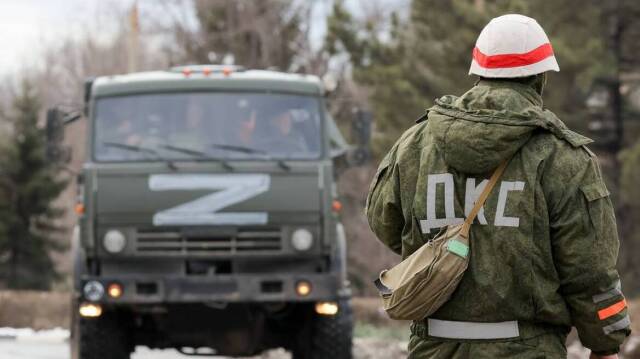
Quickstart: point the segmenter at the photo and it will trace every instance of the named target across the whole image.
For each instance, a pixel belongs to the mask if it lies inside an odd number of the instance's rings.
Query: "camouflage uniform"
[[[575,326],[584,345],[599,354],[615,353],[624,339],[630,332],[626,306],[619,285],[619,277],[615,267],[618,251],[618,241],[613,207],[595,156],[584,146],[592,140],[571,131],[551,112],[542,108],[542,99],[534,84],[500,80],[483,80],[461,97],[444,96],[412,127],[405,132],[382,161],[371,186],[367,201],[367,215],[372,230],[383,243],[404,258],[435,236],[441,226],[460,222],[469,211],[488,177],[501,161],[511,157],[509,165],[471,229],[471,254],[469,267],[452,298],[430,318],[442,320],[472,322],[491,322],[518,321],[519,337],[514,339],[484,340],[446,339],[429,336],[426,321],[413,322],[409,358],[566,358],[565,338],[570,327]]]

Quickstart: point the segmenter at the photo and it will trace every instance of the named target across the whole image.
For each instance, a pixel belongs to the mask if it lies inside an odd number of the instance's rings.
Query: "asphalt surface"
[[[0,359],[70,359],[68,343],[54,343],[6,340],[0,340]],[[356,339],[354,345],[354,359],[394,359],[407,358],[406,343],[364,339]],[[193,356],[185,356],[173,350],[152,350],[139,346],[130,359],[193,359]],[[270,351],[252,359],[291,359],[290,355],[282,349]],[[568,359],[588,359],[589,351],[577,346],[569,347]],[[215,359],[222,359],[227,357],[214,356],[206,358]],[[621,356],[621,358],[633,358],[636,356]]]
[[[0,341],[0,359],[69,359],[70,355],[69,348],[67,343],[46,343],[22,341]],[[173,359],[194,358],[192,357],[184,356],[172,350],[159,351],[146,349],[141,347],[137,349],[136,353],[130,358],[135,359]]]
[[[70,355],[68,343],[60,340],[34,339],[27,338],[15,340],[0,339],[0,359],[69,359]],[[407,358],[406,348],[407,343],[394,340],[367,338],[355,338],[354,343],[354,359],[386,359]],[[193,359],[193,356],[184,356],[174,350],[152,350],[142,347],[138,347],[130,359]],[[281,349],[275,349],[258,356],[244,359],[291,359],[290,354]],[[207,358],[225,359],[228,357],[212,356]]]
[[[0,340],[0,359],[70,359],[68,343],[51,343],[20,341],[14,341]],[[354,348],[354,359],[394,359],[406,358],[406,343],[381,343],[356,340]],[[192,357],[182,355],[173,350],[152,350],[142,347],[138,347],[136,351],[131,357],[131,359],[184,359],[188,358],[193,359]],[[273,350],[255,358],[258,359],[289,359],[290,355],[283,350]],[[586,359],[589,352],[579,351],[570,352],[568,358],[573,359]],[[219,359],[224,357],[207,357],[210,358],[215,358]]]
[[[24,335],[18,338],[8,339],[4,338],[0,329],[0,359],[70,359],[69,345],[66,339],[60,335],[42,336],[36,336]],[[391,339],[373,338],[355,338],[353,351],[354,359],[393,359],[407,358],[407,343]],[[193,356],[185,356],[174,350],[153,350],[143,347],[137,347],[135,352],[130,359],[193,359]],[[577,343],[574,343],[568,347],[568,359],[587,359],[590,352]],[[258,356],[244,359],[291,359],[290,354],[281,349],[275,349]],[[627,343],[629,347],[636,347],[640,342],[637,338],[632,338]],[[625,353],[620,358],[627,359],[636,358],[636,355]],[[216,359],[228,359],[228,357],[213,356],[205,358]]]

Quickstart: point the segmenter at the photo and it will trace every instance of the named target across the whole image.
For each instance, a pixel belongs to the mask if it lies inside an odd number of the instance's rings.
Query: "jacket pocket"
[[[615,219],[611,202],[609,197],[610,193],[603,182],[601,181],[580,187],[587,201],[589,217],[596,234],[598,241],[608,236],[607,230],[615,230]]]

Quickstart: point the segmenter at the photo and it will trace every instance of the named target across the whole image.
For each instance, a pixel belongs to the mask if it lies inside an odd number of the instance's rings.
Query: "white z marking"
[[[158,212],[153,216],[153,224],[158,226],[167,225],[236,225],[267,224],[268,214],[264,212],[237,212],[215,213],[224,208],[256,196],[267,191],[270,186],[270,176],[265,174],[200,175],[166,174],[168,175],[151,175],[149,179],[149,188],[153,191],[182,190],[219,190],[213,193],[175,207]]]

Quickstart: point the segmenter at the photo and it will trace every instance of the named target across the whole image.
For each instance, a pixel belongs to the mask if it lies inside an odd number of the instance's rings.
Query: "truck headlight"
[[[85,298],[90,301],[99,301],[103,296],[105,291],[103,286],[100,282],[94,281],[89,281],[84,285],[83,289],[83,293]]]
[[[292,245],[296,250],[301,251],[307,251],[312,247],[313,243],[313,235],[310,231],[306,229],[301,228],[294,231],[292,235],[291,240]]]
[[[121,231],[117,230],[108,230],[103,239],[103,245],[106,250],[110,253],[117,253],[121,252],[124,248],[126,244],[126,237]]]

